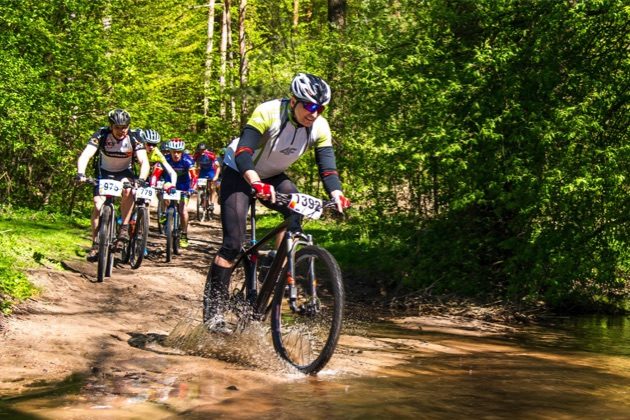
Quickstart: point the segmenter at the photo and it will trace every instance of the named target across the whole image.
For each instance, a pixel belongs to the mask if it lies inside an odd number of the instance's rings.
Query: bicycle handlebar
[[[90,184],[94,186],[98,186],[99,184],[99,180],[98,178],[86,177],[84,181],[82,181],[83,183]],[[123,188],[128,189],[135,188],[135,184],[133,182],[129,182],[125,181],[127,182],[123,182]]]

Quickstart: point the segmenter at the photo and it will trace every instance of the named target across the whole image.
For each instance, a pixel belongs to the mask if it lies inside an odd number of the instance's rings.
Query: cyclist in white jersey
[[[81,182],[86,180],[85,174],[89,161],[99,151],[98,161],[95,177],[114,179],[124,182],[130,182],[135,179],[133,171],[133,159],[135,155],[140,166],[140,173],[137,180],[139,185],[144,185],[149,173],[150,165],[142,139],[142,130],[129,130],[131,118],[127,111],[120,109],[115,109],[108,113],[109,126],[101,128],[91,136],[77,163],[77,180]],[[89,261],[95,261],[97,257],[98,247],[95,240],[97,234],[100,209],[105,201],[105,196],[98,196],[98,187],[94,189],[94,205],[91,218],[92,232],[92,248],[87,257]],[[123,193],[121,204],[121,214],[123,218],[123,223],[119,232],[119,239],[123,241],[129,240],[129,223],[133,209],[133,196],[130,189],[126,189]]]
[[[330,88],[324,80],[311,74],[298,73],[291,83],[291,98],[274,100],[259,105],[250,117],[239,138],[235,139],[226,150],[220,195],[223,236],[222,245],[216,255],[208,273],[211,286],[209,299],[215,302],[214,307],[218,316],[229,289],[230,268],[239,251],[245,235],[250,193],[254,189],[262,204],[281,213],[291,219],[289,230],[300,230],[301,218],[287,209],[275,205],[275,192],[288,193],[298,193],[297,188],[285,173],[286,169],[309,149],[313,147],[320,177],[327,192],[336,201],[339,212],[350,206],[350,202],[344,195],[337,171],[331,133],[328,123],[321,115],[330,100],[331,94]]]

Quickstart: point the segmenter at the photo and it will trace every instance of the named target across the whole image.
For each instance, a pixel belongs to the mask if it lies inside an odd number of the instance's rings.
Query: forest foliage
[[[70,186],[78,156],[91,133],[104,124],[107,110],[123,106],[132,114],[132,126],[157,129],[164,138],[183,137],[191,146],[203,141],[218,149],[240,133],[242,115],[264,100],[288,95],[288,85],[295,72],[306,71],[323,76],[333,87],[333,100],[325,114],[333,131],[337,159],[346,192],[355,204],[354,215],[343,229],[349,236],[343,242],[354,254],[363,273],[386,273],[385,287],[507,298],[516,303],[543,301],[557,307],[592,306],[596,303],[619,303],[628,299],[630,266],[629,243],[630,6],[624,0],[310,0],[269,2],[260,0],[216,1],[212,53],[207,57],[208,1],[197,0],[0,0],[0,195],[12,206],[63,212],[83,211],[90,206],[89,191]],[[312,155],[293,166],[291,173],[306,192],[319,189]],[[228,5],[231,31],[226,64],[220,56],[222,14]],[[245,4],[245,57],[239,51],[238,18]],[[241,72],[244,57],[248,63],[246,80]],[[204,97],[210,110],[204,115]]]

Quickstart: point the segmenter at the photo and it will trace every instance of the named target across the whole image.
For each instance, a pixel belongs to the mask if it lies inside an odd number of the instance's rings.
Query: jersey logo
[[[116,141],[110,137],[108,137],[105,141],[105,148],[107,149],[111,149],[115,147],[116,145]]]
[[[288,156],[294,154],[298,149],[294,147],[288,147],[284,149],[279,151],[279,152],[284,154]]]

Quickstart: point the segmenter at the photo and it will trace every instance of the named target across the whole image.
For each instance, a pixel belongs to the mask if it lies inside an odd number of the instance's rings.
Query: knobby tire
[[[285,267],[277,284],[272,301],[271,322],[272,337],[275,350],[281,357],[302,372],[308,374],[317,373],[326,365],[334,353],[341,330],[344,302],[344,292],[341,271],[333,256],[326,250],[317,246],[306,246],[295,253],[295,284],[297,288],[297,300],[296,305],[300,310],[295,312],[289,307],[287,281],[287,271]]]
[[[246,279],[252,275],[253,264],[246,256],[236,263],[233,268],[230,277],[230,282],[228,294],[228,301],[223,303],[221,307],[217,307],[218,303],[211,298],[212,288],[210,279],[211,275],[211,269],[209,270],[204,288],[203,303],[203,320],[206,324],[212,319],[215,314],[219,313],[223,315],[227,324],[232,331],[238,330],[244,327],[248,323],[252,316],[252,302],[256,296],[246,296]]]
[[[164,227],[164,233],[166,237],[166,263],[170,262],[172,257],[173,244],[174,240],[174,217],[172,209],[167,209],[166,214],[166,221]]]
[[[145,252],[148,237],[149,225],[149,218],[148,209],[142,205],[141,207],[137,208],[135,227],[133,235],[130,242],[129,253],[129,261],[132,269],[136,269],[141,266],[144,256],[144,250]]]
[[[103,282],[104,278],[111,275],[111,267],[109,267],[111,250],[110,237],[112,218],[112,208],[105,204],[102,209],[99,221],[98,244],[99,244],[98,253],[97,282]]]
[[[174,208],[173,215],[173,231],[172,250],[174,255],[180,255],[179,249],[180,245],[179,243],[181,234],[180,225],[180,218],[178,210]]]
[[[159,235],[164,233],[164,228],[161,221],[164,215],[164,211],[162,207],[163,203],[161,196],[158,198],[157,211],[157,221]]]

